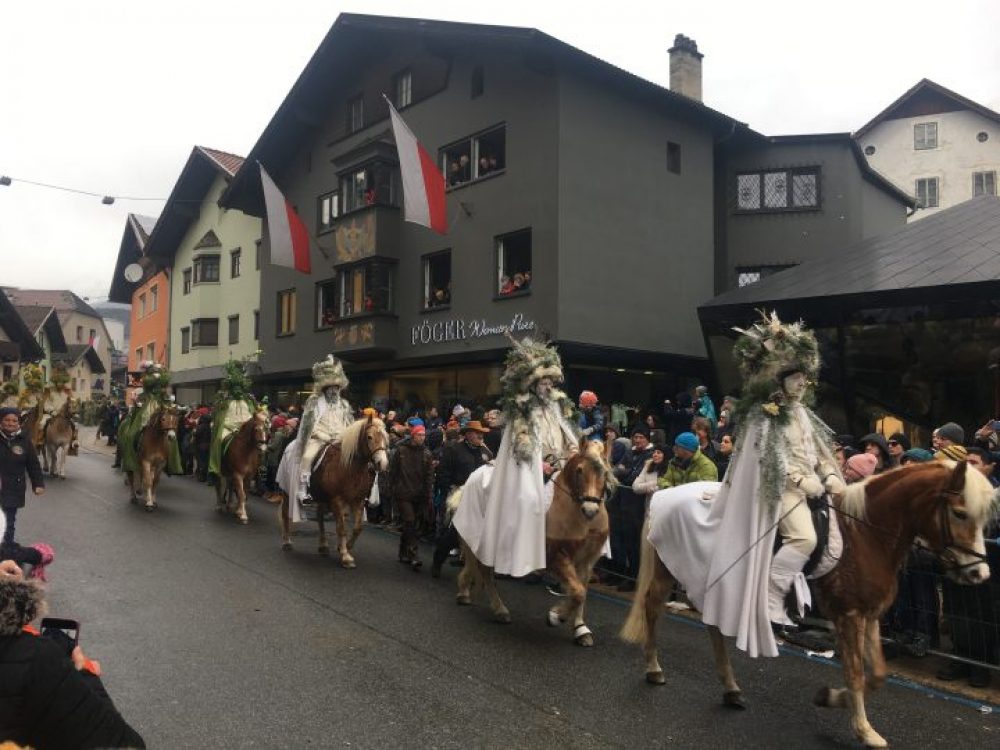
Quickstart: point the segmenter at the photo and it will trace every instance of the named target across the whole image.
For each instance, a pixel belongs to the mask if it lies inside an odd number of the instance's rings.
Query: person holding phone
[[[43,620],[43,629],[51,637],[44,637],[30,623],[44,612],[43,590],[34,581],[26,580],[20,569],[12,560],[0,561],[0,738],[26,746],[46,748],[110,747],[115,748],[146,748],[143,739],[120,715],[100,680],[101,664],[88,658],[78,644],[80,625],[72,621]]]

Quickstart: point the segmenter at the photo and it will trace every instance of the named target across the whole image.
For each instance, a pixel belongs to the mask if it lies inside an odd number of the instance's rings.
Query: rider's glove
[[[823,483],[814,475],[807,475],[798,482],[799,489],[803,491],[807,497],[819,497],[823,495],[825,490]]]
[[[831,495],[838,496],[843,494],[846,489],[846,486],[842,479],[835,474],[829,474],[824,480],[824,486],[827,492]]]

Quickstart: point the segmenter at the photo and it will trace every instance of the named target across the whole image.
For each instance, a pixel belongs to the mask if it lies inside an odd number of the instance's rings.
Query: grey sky
[[[667,50],[677,32],[695,38],[704,54],[704,102],[768,134],[853,131],[924,76],[994,109],[1000,109],[999,0],[911,0],[907,3],[847,0],[838,3],[709,1],[609,3],[604,0],[482,2],[367,0],[363,3],[235,0],[108,1],[0,2],[4,73],[0,74],[0,174],[120,195],[167,197],[193,144],[246,154],[339,12],[357,12],[534,27],[654,82],[668,84]],[[0,284],[69,289],[96,298],[106,295],[127,211],[158,215],[163,201],[121,201],[108,208],[97,198],[64,194],[17,183],[0,189]]]

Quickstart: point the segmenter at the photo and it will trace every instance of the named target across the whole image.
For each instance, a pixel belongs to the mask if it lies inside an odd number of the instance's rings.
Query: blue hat
[[[424,426],[425,424],[423,420],[416,417],[412,417],[407,420],[407,423],[411,428],[417,426]]]
[[[698,438],[693,432],[682,432],[675,438],[674,445],[680,447],[693,453],[699,449],[700,445]]]
[[[929,451],[922,448],[912,448],[903,453],[902,457],[913,462],[924,462],[932,460],[935,456]]]

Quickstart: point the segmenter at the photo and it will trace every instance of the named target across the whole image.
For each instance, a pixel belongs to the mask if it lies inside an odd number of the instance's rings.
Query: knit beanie
[[[597,405],[598,401],[598,397],[594,392],[587,390],[580,392],[579,403],[581,408],[591,408]]]
[[[965,437],[964,430],[961,426],[954,422],[948,422],[934,430],[940,438],[944,438],[950,440],[954,443],[961,445],[965,443]]]
[[[699,449],[700,444],[696,435],[691,432],[682,432],[675,437],[674,445],[680,447],[693,453]]]
[[[922,448],[912,448],[902,453],[901,460],[906,459],[907,461],[920,463],[929,461],[934,459],[934,454],[927,450]]]
[[[934,458],[938,460],[951,460],[960,462],[966,460],[968,455],[967,449],[964,446],[955,444],[957,445],[950,445],[940,450],[934,454]]]
[[[862,453],[852,456],[847,460],[844,475],[845,479],[849,482],[854,482],[859,481],[873,474],[877,464],[877,458],[872,454]]]

